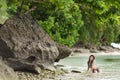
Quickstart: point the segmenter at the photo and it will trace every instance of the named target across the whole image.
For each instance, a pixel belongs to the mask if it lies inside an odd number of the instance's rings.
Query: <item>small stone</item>
[[[71,72],[76,73],[80,73],[82,72],[77,70],[73,70]]]

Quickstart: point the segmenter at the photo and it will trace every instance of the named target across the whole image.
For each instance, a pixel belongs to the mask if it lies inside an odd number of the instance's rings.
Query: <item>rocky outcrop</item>
[[[100,46],[98,49],[98,50],[106,52],[106,53],[109,52],[119,51],[119,49],[111,47],[112,46]]]
[[[71,53],[71,49],[66,46],[64,46],[60,44],[56,43],[57,49],[58,47],[59,54],[56,60],[54,61],[58,62],[59,60],[69,56]]]
[[[36,73],[37,74],[41,73],[41,67],[43,70],[44,66],[41,65],[41,66],[38,66],[39,64],[38,65],[31,62],[31,60],[33,61],[32,59],[30,60],[28,58],[27,59],[12,59],[12,58],[9,58],[7,61],[6,64],[8,64],[9,66],[12,67],[15,71],[24,71],[24,72],[31,72],[31,73]],[[28,61],[29,60],[29,61]]]
[[[34,67],[30,69],[36,68],[34,66],[41,66],[45,68],[46,69],[51,68],[52,70],[52,67],[51,67],[59,54],[58,50],[55,43],[54,42],[48,35],[38,24],[34,19],[33,17],[27,14],[22,14],[13,17],[7,20],[4,25],[0,28],[0,46],[1,44],[0,51],[0,56],[8,60],[8,65],[15,69],[16,70],[24,69],[29,68],[33,66]],[[12,59],[9,59],[10,58]]]
[[[40,67],[46,69],[54,69],[53,64],[55,61],[66,57],[69,56],[70,52],[67,48],[60,47],[58,46],[57,48],[56,44],[49,36],[38,24],[36,21],[31,15],[27,14],[19,14],[21,15],[17,15],[9,19],[5,22],[3,26],[0,27],[0,56],[7,60],[7,64],[15,70],[26,70],[34,72],[39,73],[39,71],[38,67]]]

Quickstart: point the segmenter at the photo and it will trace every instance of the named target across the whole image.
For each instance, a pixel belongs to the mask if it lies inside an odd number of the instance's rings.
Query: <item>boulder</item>
[[[21,14],[12,17],[5,22],[3,26],[0,27],[0,56],[4,57],[3,58],[8,60],[10,63],[9,58],[13,58],[12,63],[10,66],[15,69],[17,69],[17,67],[14,67],[11,65],[15,64],[15,65],[17,64],[21,66],[23,68],[22,66],[26,66],[26,67],[30,66],[29,64],[33,65],[42,66],[47,69],[51,67],[49,66],[52,66],[54,62],[57,58],[59,54],[58,48],[57,48],[56,44],[42,28],[31,15],[27,14]],[[29,60],[29,57],[32,56],[36,59],[34,59],[28,62],[27,59]],[[24,60],[24,62],[20,62],[23,60]],[[20,67],[19,66],[18,71],[20,68]],[[26,63],[25,61],[26,59]]]
[[[9,58],[7,62],[5,63],[14,69],[16,71],[20,71],[33,73],[38,74],[42,71],[40,70],[45,68],[41,65],[40,67],[36,64],[32,63],[34,61],[36,61],[32,59],[30,60],[28,58],[26,59],[17,59]],[[32,60],[32,61],[31,63],[31,61]]]
[[[54,61],[57,62],[61,59],[65,59],[64,58],[69,56],[71,53],[72,52],[71,49],[66,46],[64,46],[60,44],[56,43],[57,49],[58,47],[59,54],[56,60]]]
[[[40,73],[40,69],[38,67],[45,69],[48,69],[53,70],[54,68],[53,64],[54,64],[55,61],[59,61],[59,60],[69,56],[70,52],[71,52],[69,48],[62,46],[56,44],[42,28],[33,17],[29,14],[18,14],[20,15],[16,15],[7,20],[2,26],[1,24],[0,31],[0,56],[1,56],[7,61],[7,65],[8,65],[14,69],[15,70],[27,71],[36,73]]]

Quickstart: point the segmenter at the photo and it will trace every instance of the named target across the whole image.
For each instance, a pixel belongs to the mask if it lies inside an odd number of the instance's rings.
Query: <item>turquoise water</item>
[[[100,69],[102,71],[99,73],[89,73],[85,70],[87,70],[87,63],[89,56],[89,55],[85,56],[77,57],[72,57],[66,58],[60,61],[59,64],[62,64],[66,66],[63,68],[70,70],[78,70],[82,72],[80,75],[80,80],[120,80],[120,55],[95,55],[96,59],[95,58],[96,64]]]

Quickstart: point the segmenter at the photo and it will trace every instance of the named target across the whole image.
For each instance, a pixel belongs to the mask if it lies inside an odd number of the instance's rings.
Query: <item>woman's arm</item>
[[[87,71],[89,71],[89,64],[87,62],[88,68],[87,66]]]

